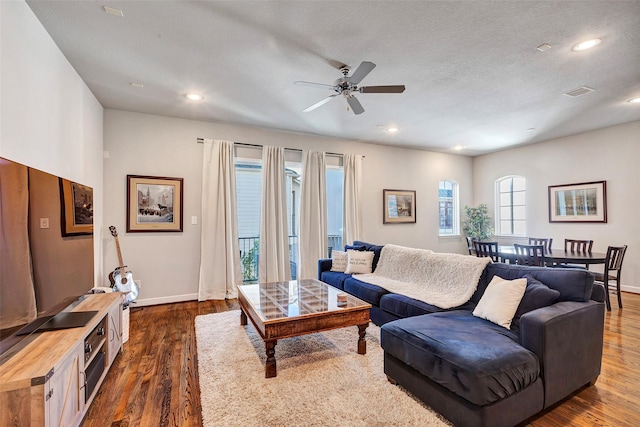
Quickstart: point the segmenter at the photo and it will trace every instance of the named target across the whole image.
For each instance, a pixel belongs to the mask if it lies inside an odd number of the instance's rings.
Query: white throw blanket
[[[455,307],[466,303],[474,293],[481,275],[487,264],[491,262],[491,258],[447,253],[436,253],[429,250],[410,248],[387,244],[383,248],[374,274],[353,275],[359,280],[382,287],[391,292],[404,295],[444,309]]]

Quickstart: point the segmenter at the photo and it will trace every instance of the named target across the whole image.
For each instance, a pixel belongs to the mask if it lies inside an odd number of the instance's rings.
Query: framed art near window
[[[573,184],[549,186],[549,222],[607,222],[606,203],[606,181],[592,182]]]
[[[131,175],[127,175],[127,232],[183,232],[183,178],[177,178]]]
[[[61,208],[61,226],[62,236],[87,235],[93,233],[93,191],[91,187],[76,183],[59,177]]]
[[[383,224],[402,223],[416,223],[416,191],[410,190],[397,190],[383,189]]]

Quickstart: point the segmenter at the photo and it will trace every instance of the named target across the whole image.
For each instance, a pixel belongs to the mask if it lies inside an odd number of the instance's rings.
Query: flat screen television
[[[95,312],[86,312],[70,315],[68,311],[93,288],[94,279],[93,240],[93,190],[89,187],[0,157],[0,356],[32,334],[41,331],[82,326],[87,323]]]

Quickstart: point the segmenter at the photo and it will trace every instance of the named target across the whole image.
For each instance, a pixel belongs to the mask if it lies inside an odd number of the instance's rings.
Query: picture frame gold
[[[61,212],[61,233],[63,237],[82,235],[89,235],[93,233],[93,190],[91,187],[84,185],[62,178],[58,178],[60,190]]]
[[[416,223],[416,190],[401,190],[383,189],[383,224]]]
[[[549,210],[549,222],[565,223],[569,222],[582,223],[594,222],[597,223],[607,223],[606,181],[595,181],[583,183],[548,186]]]
[[[127,175],[126,232],[183,232],[183,178],[134,175]]]

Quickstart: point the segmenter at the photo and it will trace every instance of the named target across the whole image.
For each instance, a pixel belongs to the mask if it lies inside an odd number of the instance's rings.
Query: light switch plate
[[[197,216],[192,216],[191,219],[191,224],[193,225],[197,225],[198,221],[198,220]]]
[[[49,218],[40,218],[40,228],[43,229],[48,229],[49,227]]]

